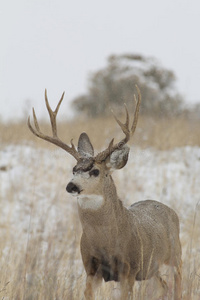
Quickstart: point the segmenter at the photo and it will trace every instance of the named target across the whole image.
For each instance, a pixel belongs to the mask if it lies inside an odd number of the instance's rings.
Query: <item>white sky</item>
[[[111,0],[96,1],[92,0],[11,0],[1,0],[0,7],[0,38],[1,42],[0,49],[0,118],[4,120],[11,118],[16,119],[30,112],[30,107],[34,106],[39,116],[45,115],[44,94],[44,89],[47,88],[50,102],[54,108],[63,91],[67,92],[62,106],[65,114],[70,100],[87,90],[87,79],[90,72],[98,70],[106,65],[106,59],[110,54],[135,53],[156,57],[165,67],[173,70],[178,78],[177,87],[190,104],[200,100],[200,91],[199,87],[200,81],[200,0],[125,0],[121,1]]]

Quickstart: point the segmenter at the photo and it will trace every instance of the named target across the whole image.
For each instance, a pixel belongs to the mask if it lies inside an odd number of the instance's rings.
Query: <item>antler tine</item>
[[[53,111],[50,106],[48,100],[47,94],[47,90],[45,88],[45,101],[46,105],[49,115],[51,123],[52,130],[53,136],[54,137],[58,136],[57,135],[57,134],[56,117],[60,106],[62,101],[64,97],[64,91],[63,93],[60,100],[59,101],[55,110]]]
[[[40,131],[40,130],[39,126],[35,112],[34,108],[32,109],[33,113],[34,120],[35,128],[36,128],[39,133]]]
[[[113,111],[112,112],[113,115],[116,121],[126,136],[128,132],[127,130],[129,127],[129,115],[127,107],[125,103],[124,104],[126,115],[126,120],[124,124],[117,118]]]
[[[141,102],[141,94],[140,90],[136,84],[136,87],[138,95],[138,99],[137,100],[135,95],[134,93],[134,97],[136,104],[136,106],[134,116],[133,123],[131,129],[131,135],[133,135],[135,131],[137,124],[139,113],[140,106]]]
[[[36,130],[33,128],[30,122],[30,115],[28,118],[28,126],[32,133],[38,137],[40,137],[42,134],[40,130],[39,126],[35,112],[34,108],[32,108],[34,123]]]
[[[106,149],[98,154],[97,155],[95,158],[95,160],[99,162],[103,161],[113,152],[117,149],[121,149],[130,139],[130,137],[134,134],[137,124],[139,114],[139,110],[141,101],[141,94],[139,89],[137,85],[136,84],[136,88],[138,93],[138,100],[134,94],[134,98],[136,101],[136,107],[135,109],[133,122],[130,130],[129,127],[129,115],[128,110],[126,104],[123,105],[125,105],[126,119],[125,123],[122,123],[115,115],[112,110],[112,112],[114,117],[116,121],[119,125],[125,135],[124,139],[123,139],[118,143],[114,145],[113,144],[113,138]]]
[[[38,137],[56,145],[68,152],[70,154],[78,161],[80,158],[79,154],[75,148],[74,144],[73,143],[71,139],[71,147],[66,144],[59,139],[57,135],[56,117],[60,106],[62,101],[64,97],[64,92],[61,97],[61,98],[58,103],[55,110],[53,111],[50,106],[48,100],[47,96],[47,92],[45,89],[45,99],[46,105],[50,118],[52,130],[53,137],[51,137],[42,133],[40,130],[35,111],[33,107],[33,116],[35,128],[35,130],[32,126],[30,122],[30,117],[29,115],[28,122],[28,126],[32,133]]]

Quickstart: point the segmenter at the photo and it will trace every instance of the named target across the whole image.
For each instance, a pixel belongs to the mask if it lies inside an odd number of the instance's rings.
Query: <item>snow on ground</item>
[[[182,207],[194,208],[200,199],[200,148],[196,147],[185,147],[167,151],[161,151],[150,149],[142,150],[138,148],[132,148],[127,169],[125,168],[117,174],[117,178],[120,192],[122,191],[124,198],[128,204],[143,199],[154,199],[175,207]]]
[[[6,224],[9,224],[9,232],[11,239],[18,240],[18,244],[26,242],[29,231],[34,231],[41,230],[41,221],[43,225],[44,234],[54,230],[54,226],[61,220],[70,218],[76,209],[75,199],[69,196],[65,190],[67,184],[72,176],[71,172],[72,168],[75,163],[72,157],[61,150],[57,150],[37,149],[31,146],[19,146],[11,145],[2,149],[0,153],[0,229],[2,235],[8,231]],[[175,209],[182,220],[189,211],[193,211],[200,201],[200,148],[196,147],[185,147],[167,151],[159,151],[152,149],[146,149],[132,148],[128,164],[124,169],[115,172],[114,177],[120,198],[124,201],[125,205],[129,205],[137,201],[144,199],[152,199],[159,200]]]

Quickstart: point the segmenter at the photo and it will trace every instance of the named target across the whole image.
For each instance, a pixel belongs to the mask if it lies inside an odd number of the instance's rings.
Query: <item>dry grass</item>
[[[27,199],[22,216],[29,218],[28,226],[21,232],[13,228],[12,217],[16,208],[14,202],[20,200],[20,183],[17,189],[15,184],[11,185],[3,200],[13,202],[13,208],[6,215],[6,220],[1,222],[0,249],[1,258],[0,263],[0,299],[33,300],[69,299],[76,300],[83,299],[85,276],[81,260],[79,248],[81,229],[78,218],[76,206],[66,195],[65,191],[59,188],[66,185],[66,178],[70,175],[64,173],[61,165],[57,165],[51,170],[47,170],[45,166],[35,160],[28,163],[21,156],[21,164],[27,163],[27,168],[33,168],[31,194],[27,192]],[[140,118],[136,134],[133,143],[143,148],[152,147],[160,150],[164,150],[187,145],[200,146],[200,132],[198,122],[182,118],[167,120],[160,120]],[[181,239],[183,247],[183,300],[200,300],[200,208],[198,204],[194,210],[188,208],[187,218],[181,219]],[[87,131],[96,149],[100,149],[112,137],[120,138],[119,130],[112,119],[98,119],[88,122],[84,121],[59,124],[60,136],[68,143],[73,136],[75,144],[81,131]],[[36,150],[45,147],[54,147],[34,137],[27,128],[26,122],[16,124],[0,125],[1,150],[7,145],[32,144]],[[37,221],[37,227],[34,222],[38,212],[38,200],[43,197],[37,192],[38,181],[44,181],[53,186],[55,197],[51,197],[48,209],[43,212]],[[156,299],[155,283],[150,281],[149,283],[137,283],[134,289],[135,299],[141,300],[150,299]],[[96,300],[112,299],[112,291],[116,286],[112,283],[103,285],[102,289],[97,291]],[[65,217],[58,217],[51,230],[47,230],[46,226],[51,223],[51,214],[49,209],[53,206],[57,206],[61,211],[65,211]],[[164,270],[166,279],[171,290],[173,285],[169,272]],[[174,208],[181,211],[180,203],[172,203]],[[66,211],[66,201],[71,203],[71,211]],[[43,131],[49,131],[49,125],[42,124]],[[126,185],[126,177],[120,186]],[[48,185],[44,192],[48,194]],[[21,241],[22,236],[26,236],[25,240]],[[168,300],[173,299],[170,294]],[[72,165],[70,160],[69,169]],[[26,173],[23,180],[26,180]],[[49,194],[53,193],[50,189]],[[2,199],[1,206],[4,203]]]
[[[140,116],[138,126],[134,138],[131,142],[135,145],[146,148],[147,147],[152,147],[161,150],[173,149],[175,147],[180,147],[188,145],[193,146],[200,146],[200,120],[195,120],[187,119],[182,116],[176,118],[166,119]],[[80,133],[84,131],[88,133],[96,149],[100,149],[105,145],[105,141],[110,141],[111,137],[121,138],[121,133],[113,118],[98,118],[96,119],[72,121],[69,123],[66,122],[58,123],[58,129],[59,135],[66,143],[70,143],[71,138],[74,138],[74,142],[76,145]],[[37,138],[34,138],[27,126],[27,120],[19,123],[4,124],[0,124],[0,139],[1,145],[26,143],[28,141],[34,142],[37,147],[49,147],[49,144]],[[40,121],[42,131],[50,134],[50,125]]]
[[[1,245],[0,250],[4,252],[3,259],[0,264],[1,268],[0,279],[0,299],[12,299],[37,300],[70,299],[79,300],[83,299],[83,295],[85,283],[85,276],[81,261],[79,248],[80,232],[80,227],[78,223],[78,218],[75,208],[73,214],[66,220],[59,220],[55,226],[54,231],[45,236],[43,227],[46,220],[41,220],[40,231],[35,233],[28,230],[27,235],[27,242],[21,247],[18,246],[18,240],[9,240],[9,222],[7,225],[7,236],[1,237]],[[200,221],[196,219],[194,225],[194,215],[186,220],[187,228],[182,239],[182,244],[185,250],[183,254],[183,300],[199,300],[200,294],[200,263],[199,242],[199,231]],[[160,292],[158,287],[154,281],[152,280],[146,282],[136,283],[134,290],[135,299],[141,300],[158,299],[156,295]],[[116,285],[112,283],[104,284],[101,289],[96,292],[96,300],[108,299],[106,300],[112,300],[112,293]],[[163,277],[168,283],[170,293],[167,299],[172,300],[172,296],[173,284],[172,275],[168,269],[163,269]]]

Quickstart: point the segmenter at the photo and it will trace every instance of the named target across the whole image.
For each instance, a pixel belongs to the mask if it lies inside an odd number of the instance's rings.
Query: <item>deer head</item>
[[[128,160],[129,148],[126,144],[134,134],[137,125],[141,96],[139,88],[136,86],[138,94],[137,100],[135,96],[136,107],[133,121],[130,127],[129,113],[125,104],[126,120],[124,124],[113,114],[115,119],[125,136],[120,142],[114,144],[114,137],[110,142],[106,149],[94,156],[94,150],[91,142],[87,134],[83,132],[79,137],[77,151],[71,139],[71,146],[69,146],[59,139],[57,134],[56,117],[60,106],[64,96],[64,92],[54,112],[49,105],[47,96],[47,92],[45,89],[45,100],[50,119],[52,130],[52,137],[41,133],[34,109],[33,110],[33,115],[35,127],[34,129],[30,122],[30,116],[28,119],[28,125],[32,133],[38,137],[56,145],[66,151],[76,159],[77,163],[73,169],[74,178],[69,183],[66,188],[68,192],[75,196],[88,195],[93,194],[97,195],[102,192],[101,187],[102,178],[110,175],[112,171],[123,168],[126,164]]]

